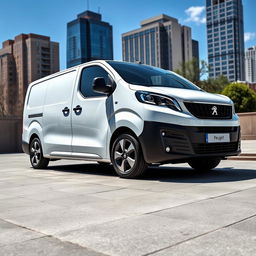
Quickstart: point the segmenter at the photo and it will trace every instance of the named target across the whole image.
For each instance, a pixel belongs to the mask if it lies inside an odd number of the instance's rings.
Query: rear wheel
[[[122,134],[115,140],[112,146],[111,153],[111,160],[113,164],[113,166],[116,172],[120,177],[125,178],[134,178],[141,175],[146,169],[147,168],[147,164],[144,159],[142,151],[139,143],[138,140],[131,135],[127,134]]]
[[[188,162],[188,163],[191,167],[197,171],[204,172],[206,172],[215,168],[216,167],[217,167],[221,160],[220,158],[202,158],[200,159],[193,159]]]
[[[49,163],[49,159],[43,157],[43,153],[41,143],[39,139],[37,138],[35,138],[31,141],[29,149],[30,153],[30,161],[33,168],[38,169],[43,169],[47,167]]]

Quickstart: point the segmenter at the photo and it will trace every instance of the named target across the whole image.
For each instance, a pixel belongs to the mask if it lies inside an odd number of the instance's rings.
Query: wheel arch
[[[37,135],[39,134],[34,133],[30,136],[29,141],[29,146],[34,138],[38,138],[40,140],[39,136]]]
[[[140,144],[140,142],[137,136],[134,131],[133,132],[130,128],[123,126],[118,128],[117,128],[112,135],[110,140],[109,147],[109,156],[111,153],[111,149],[114,142],[119,135],[124,134],[124,133],[129,134],[135,137],[138,141]]]

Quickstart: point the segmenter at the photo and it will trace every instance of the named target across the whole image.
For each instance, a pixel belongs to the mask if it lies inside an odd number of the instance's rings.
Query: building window
[[[149,42],[149,35],[147,32],[145,40],[146,54],[146,64],[148,64],[149,66],[150,62],[149,64],[150,59],[149,61],[150,57],[150,53]]]
[[[143,64],[144,62],[144,38],[142,34],[140,37],[140,60]]]

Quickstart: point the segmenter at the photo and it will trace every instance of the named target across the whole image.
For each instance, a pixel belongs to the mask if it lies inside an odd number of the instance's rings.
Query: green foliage
[[[246,85],[241,83],[232,83],[228,85],[227,85],[221,93],[231,98],[235,105],[236,112],[251,112],[256,111],[256,93]]]
[[[192,60],[187,62],[183,63],[180,64],[178,69],[174,71],[187,79],[197,85],[204,90],[208,92],[215,93],[219,93],[223,90],[225,86],[229,84],[228,78],[222,75],[217,78],[209,78],[206,80],[199,80],[208,73],[209,69],[206,61],[202,60],[201,60],[199,64],[197,59],[193,58]]]
[[[202,89],[208,92],[215,93],[221,93],[223,90],[229,83],[228,78],[222,75],[216,78],[209,78],[206,80],[205,80],[198,82],[198,86]]]
[[[200,79],[204,74],[208,72],[208,68],[207,64],[203,59],[199,64],[198,61],[196,58],[191,59],[193,60],[184,63],[180,63],[179,66],[180,67],[173,72],[175,72],[180,75],[184,77],[190,81],[196,84],[198,83]]]

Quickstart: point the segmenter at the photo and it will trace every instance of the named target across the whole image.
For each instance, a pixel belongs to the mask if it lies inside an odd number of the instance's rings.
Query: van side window
[[[93,91],[92,86],[94,78],[99,77],[103,77],[105,80],[107,84],[108,80],[108,74],[106,70],[99,66],[89,66],[91,67],[84,68],[82,72],[80,83],[80,90],[83,96],[88,97],[94,97],[101,96],[105,96],[105,94],[100,93]]]

